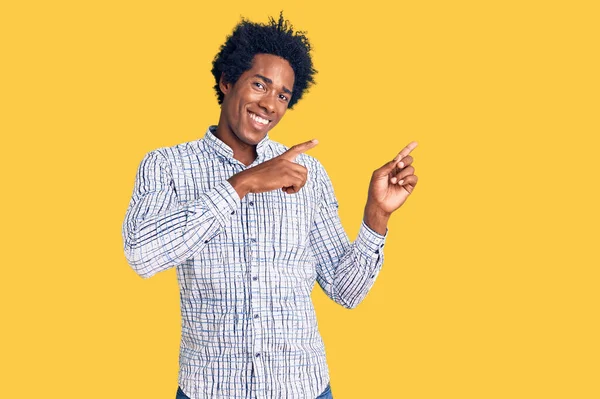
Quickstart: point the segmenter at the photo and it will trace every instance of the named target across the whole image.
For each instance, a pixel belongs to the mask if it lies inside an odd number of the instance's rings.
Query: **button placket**
[[[260,302],[260,284],[258,283],[257,245],[257,213],[253,193],[246,194],[246,209],[247,231],[248,242],[247,249],[250,272],[252,279],[255,283],[251,284],[251,307],[250,311],[252,316],[252,350],[254,354],[253,360],[254,368],[256,372],[257,381],[260,385],[263,367],[262,360],[262,331],[259,317],[261,305]]]

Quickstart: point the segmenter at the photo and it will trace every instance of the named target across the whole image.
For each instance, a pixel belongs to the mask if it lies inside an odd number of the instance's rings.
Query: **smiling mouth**
[[[272,121],[263,118],[250,111],[248,111],[248,113],[251,119],[252,119],[256,122],[262,125],[267,125]]]

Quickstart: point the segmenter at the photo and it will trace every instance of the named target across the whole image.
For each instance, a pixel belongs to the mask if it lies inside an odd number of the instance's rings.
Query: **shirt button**
[[[375,274],[371,275],[371,278],[374,278],[375,276]]]
[[[254,281],[257,281],[258,279],[257,275],[256,277],[255,275],[253,278]]]
[[[255,238],[251,238],[250,240],[252,243],[256,243],[256,239]]]
[[[260,353],[256,353],[256,355],[255,355],[257,358],[260,357]]]
[[[255,319],[259,318],[259,316],[260,315],[256,314],[254,316]]]
[[[205,244],[209,242],[210,241],[206,240],[204,242]]]
[[[232,215],[235,214],[235,211],[232,211],[231,213]]]
[[[253,206],[254,204],[253,200],[252,202],[251,200],[249,203],[249,206]]]

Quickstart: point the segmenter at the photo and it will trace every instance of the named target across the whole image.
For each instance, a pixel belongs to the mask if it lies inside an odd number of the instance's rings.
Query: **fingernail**
[[[391,183],[394,184],[395,184],[397,180],[396,177],[392,177],[391,179]]]
[[[401,185],[402,184],[404,180],[401,180],[396,183],[399,185]]]
[[[401,168],[405,167],[404,166],[404,162],[401,162],[397,165]]]

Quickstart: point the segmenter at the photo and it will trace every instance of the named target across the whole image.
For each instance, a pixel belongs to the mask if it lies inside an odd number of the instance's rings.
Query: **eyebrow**
[[[270,79],[262,75],[258,74],[256,74],[255,77],[257,77],[269,84],[273,84],[273,81]],[[293,94],[291,90],[290,90],[284,86],[283,87],[283,91],[291,95]]]

